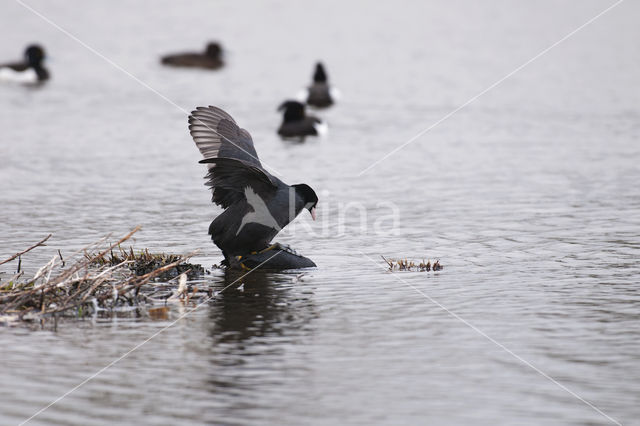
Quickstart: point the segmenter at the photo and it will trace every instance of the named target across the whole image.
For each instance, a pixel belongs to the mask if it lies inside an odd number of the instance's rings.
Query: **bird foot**
[[[294,255],[298,256],[298,254],[294,249],[287,245],[280,243],[277,242],[263,250],[259,252],[262,253],[273,250],[279,250],[287,252]]]

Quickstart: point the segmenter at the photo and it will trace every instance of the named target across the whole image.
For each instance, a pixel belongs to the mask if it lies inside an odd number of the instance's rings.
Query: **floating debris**
[[[179,262],[176,266],[165,271],[156,277],[158,280],[166,280],[174,278],[186,272],[189,279],[194,279],[204,275],[205,271],[201,265],[183,262],[182,256],[171,254],[152,254],[146,249],[135,254],[131,246],[128,251],[121,248],[119,244],[116,252],[112,249],[110,253],[93,259],[92,265],[105,266],[113,266],[126,263],[129,269],[134,272],[137,276],[142,276],[167,265]]]
[[[430,260],[427,260],[425,263],[424,259],[418,263],[411,261],[407,259],[388,259],[383,256],[381,256],[386,263],[389,267],[389,271],[415,271],[419,272],[438,271],[443,269],[443,267],[440,263],[439,260],[435,260],[432,264]]]
[[[148,313],[150,318],[154,320],[165,320],[169,318],[169,314],[170,310],[169,306],[162,306],[160,307],[155,307],[148,309]]]
[[[102,311],[136,310],[142,305],[146,306],[148,315],[159,320],[167,315],[167,310],[153,310],[155,304],[166,304],[168,299],[188,303],[190,298],[206,296],[206,292],[198,292],[198,287],[187,286],[187,273],[202,273],[203,269],[200,265],[193,265],[185,262],[196,252],[183,255],[163,255],[151,254],[145,250],[136,255],[131,248],[129,253],[119,249],[120,245],[141,228],[137,227],[118,241],[104,249],[104,239],[89,246],[65,260],[58,251],[31,279],[23,279],[24,271],[17,273],[8,279],[0,280],[0,323],[11,324],[20,321],[46,320],[52,318],[56,324],[58,317],[80,318],[94,315]],[[177,293],[173,291],[174,285],[166,282],[166,277],[181,275]],[[46,239],[6,261],[12,260],[43,243]],[[164,282],[152,284],[152,280],[163,277]],[[114,249],[120,252],[114,255]]]

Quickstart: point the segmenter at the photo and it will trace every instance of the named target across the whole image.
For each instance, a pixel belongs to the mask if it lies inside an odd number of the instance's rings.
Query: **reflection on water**
[[[274,401],[264,399],[264,393],[290,393],[288,387],[295,376],[306,376],[310,372],[305,368],[296,368],[290,363],[288,349],[313,336],[314,307],[311,293],[307,294],[292,290],[293,286],[300,286],[299,276],[294,274],[279,274],[256,272],[240,277],[247,273],[228,271],[224,277],[224,287],[230,286],[218,299],[211,303],[209,313],[211,340],[210,368],[207,375],[216,419],[221,422],[248,420],[253,414],[241,410],[251,407],[257,412],[273,409]]]
[[[289,338],[304,329],[308,330],[309,323],[313,312],[312,298],[305,298],[292,300],[289,291],[290,287],[296,285],[299,279],[297,275],[278,274],[256,271],[245,276],[246,272],[225,271],[225,287],[232,284],[210,308],[211,331],[214,341],[215,350],[231,346],[242,346],[249,340],[267,337]]]

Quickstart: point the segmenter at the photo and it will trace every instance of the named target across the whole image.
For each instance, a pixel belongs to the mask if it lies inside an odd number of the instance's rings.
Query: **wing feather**
[[[205,177],[207,180],[206,185],[212,188],[212,202],[226,208],[235,203],[240,201],[245,200],[245,188],[249,186],[257,194],[264,200],[277,190],[278,184],[276,180],[258,167],[251,165],[239,160],[223,158],[214,158],[202,160],[199,162],[210,165],[209,172]]]
[[[256,153],[250,133],[239,127],[231,116],[220,108],[210,106],[196,108],[189,117],[189,129],[193,139],[204,158],[200,163],[208,164],[209,172],[206,176],[206,185],[212,188],[212,202],[226,208],[235,203],[245,199],[244,191],[247,186],[251,186],[256,193],[263,197],[276,190],[278,186],[278,181],[263,169]]]
[[[233,118],[227,113],[221,109],[213,106],[196,108],[189,117],[189,126],[190,132],[198,148],[203,155],[205,159],[216,157],[238,159],[250,164],[262,167],[252,141],[251,135],[245,129],[240,129]]]

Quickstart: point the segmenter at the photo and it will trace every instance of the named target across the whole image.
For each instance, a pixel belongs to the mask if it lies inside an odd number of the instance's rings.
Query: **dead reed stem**
[[[438,271],[443,269],[443,267],[440,263],[439,260],[435,260],[432,264],[430,260],[425,261],[424,259],[418,263],[407,259],[388,259],[381,255],[382,258],[389,267],[389,271],[415,271],[419,272]]]
[[[18,282],[23,273],[14,274],[9,281],[0,282],[0,315],[8,315],[20,320],[42,318],[65,312],[72,312],[74,316],[85,316],[88,312],[103,309],[112,309],[115,305],[137,303],[137,298],[140,288],[155,278],[164,277],[168,272],[174,276],[184,273],[204,271],[200,265],[190,265],[185,262],[197,253],[196,251],[183,255],[160,255],[150,254],[147,249],[136,256],[132,249],[127,253],[119,246],[139,230],[139,225],[117,241],[103,249],[98,249],[103,240],[86,247],[94,247],[97,253],[93,253],[83,249],[83,256],[64,260],[59,250],[51,260],[41,267],[32,279]],[[30,248],[19,253],[6,261],[11,260],[42,244],[49,236]],[[113,251],[117,247],[124,259],[119,258]],[[110,259],[104,257],[110,253]]]
[[[15,254],[12,256],[0,262],[0,265],[7,263],[13,260],[37,247],[46,245],[44,244],[52,235],[53,234],[49,234],[49,235],[34,245],[28,248],[27,249]]]

